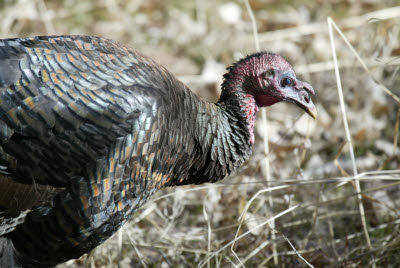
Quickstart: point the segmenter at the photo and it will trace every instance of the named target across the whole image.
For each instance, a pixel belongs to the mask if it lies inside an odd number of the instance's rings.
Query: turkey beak
[[[312,87],[312,86],[307,83],[301,81],[297,81],[297,83],[296,88],[290,88],[285,99],[286,101],[291,102],[295,104],[309,114],[313,119],[317,119],[317,111],[315,106],[311,99],[310,94],[315,96],[315,93]]]
[[[303,105],[299,104],[297,105],[305,111],[314,119],[318,118],[317,117],[317,112],[316,108],[311,99],[310,98],[310,102],[308,104],[307,102],[308,106]]]

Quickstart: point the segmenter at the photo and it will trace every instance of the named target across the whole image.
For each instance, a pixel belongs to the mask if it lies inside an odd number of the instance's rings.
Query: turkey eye
[[[282,79],[280,84],[281,84],[282,87],[291,86],[292,84],[292,79],[287,77],[286,77]]]

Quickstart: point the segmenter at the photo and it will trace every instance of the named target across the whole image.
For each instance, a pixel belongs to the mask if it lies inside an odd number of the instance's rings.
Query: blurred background
[[[398,144],[400,113],[400,50],[400,0],[315,0],[249,0],[255,17],[261,49],[283,54],[292,64],[298,76],[313,85],[318,95],[314,98],[319,116],[315,122],[297,108],[288,104],[278,104],[267,109],[268,126],[257,121],[256,141],[251,159],[235,174],[216,184],[164,189],[134,215],[122,230],[87,256],[63,264],[58,267],[265,267],[308,267],[307,262],[317,267],[400,267],[400,191],[400,150]],[[251,19],[244,1],[206,0],[132,0],[128,1],[38,0],[0,0],[0,38],[63,34],[95,35],[117,40],[142,52],[166,67],[194,91],[208,101],[217,101],[222,77],[228,65],[255,50]],[[326,17],[331,17],[343,32],[345,40],[334,30],[334,40],[338,57],[346,111],[355,157],[354,164],[351,159],[341,111]],[[268,132],[270,170],[266,169],[265,138]],[[352,179],[357,173],[360,180],[362,203],[358,200],[356,184]],[[369,71],[365,70],[346,42],[351,44]],[[272,222],[270,218],[289,208],[294,208]],[[238,217],[246,210],[246,215],[241,222]],[[243,234],[241,239],[231,242]]]

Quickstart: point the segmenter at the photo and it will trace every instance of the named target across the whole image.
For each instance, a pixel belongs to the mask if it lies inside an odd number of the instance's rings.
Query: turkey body
[[[193,183],[214,182],[224,177],[244,162],[251,152],[250,135],[246,126],[247,118],[237,109],[227,109],[227,103],[213,104],[202,101],[164,68],[139,52],[107,39],[83,36],[54,36],[0,40],[0,232],[3,249],[0,264],[10,264],[24,266],[52,266],[87,253],[110,237],[155,191],[163,187]]]

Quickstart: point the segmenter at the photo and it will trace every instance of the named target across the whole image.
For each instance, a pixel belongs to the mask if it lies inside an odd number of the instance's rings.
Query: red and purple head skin
[[[250,142],[254,144],[254,137],[253,130],[255,122],[255,115],[260,107],[266,107],[282,101],[293,103],[302,109],[315,119],[317,115],[316,109],[309,95],[315,95],[315,92],[311,85],[296,78],[296,75],[292,67],[284,58],[279,55],[267,52],[261,52],[250,55],[245,58],[240,60],[231,67],[228,68],[228,73],[224,75],[225,80],[222,86],[224,88],[220,99],[225,99],[231,94],[240,95],[242,100],[240,105],[249,123],[249,128],[251,136]]]

